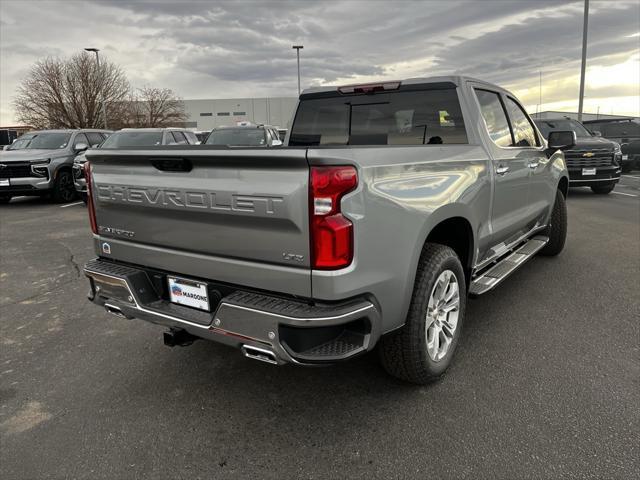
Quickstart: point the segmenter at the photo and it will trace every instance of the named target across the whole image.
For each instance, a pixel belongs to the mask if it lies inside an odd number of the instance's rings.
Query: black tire
[[[53,201],[57,203],[67,203],[75,199],[77,194],[73,181],[73,177],[71,171],[67,169],[62,169],[57,172],[54,188],[52,194]]]
[[[8,195],[2,195],[4,196],[0,196],[0,204],[8,204],[11,200],[12,196]]]
[[[614,189],[616,185],[612,183],[612,184],[596,186],[591,186],[591,190],[596,194],[601,194],[603,195],[611,193]]]
[[[80,195],[82,200],[85,205],[88,203],[88,194],[85,192],[81,192]]]
[[[417,384],[426,384],[439,378],[449,367],[455,351],[463,324],[466,301],[466,282],[463,268],[457,254],[450,248],[441,244],[427,243],[422,251],[417,271],[413,294],[405,325],[401,328],[384,336],[380,341],[379,352],[382,365],[388,373],[402,380]],[[427,352],[426,318],[429,298],[440,275],[447,270],[456,276],[459,290],[459,303],[457,324],[449,347],[445,355],[437,361],[433,360]]]
[[[557,189],[555,201],[549,224],[545,230],[544,235],[549,237],[548,243],[540,251],[540,255],[551,256],[557,255],[563,250],[566,241],[567,227],[567,219],[566,202],[563,193]]]

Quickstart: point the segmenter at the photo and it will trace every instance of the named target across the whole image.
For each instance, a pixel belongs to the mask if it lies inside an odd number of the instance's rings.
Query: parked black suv
[[[573,130],[576,135],[576,143],[575,147],[564,152],[570,179],[570,187],[586,186],[590,187],[595,194],[609,194],[614,188],[616,183],[620,180],[622,152],[619,144],[598,136],[593,135],[587,128],[578,121],[568,118],[557,118],[555,119],[539,119],[535,120],[536,125],[546,138],[551,131],[560,131]]]

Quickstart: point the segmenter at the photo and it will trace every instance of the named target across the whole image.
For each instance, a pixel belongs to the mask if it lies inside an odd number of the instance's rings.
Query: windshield
[[[25,134],[18,139],[10,146],[8,150],[37,149],[63,149],[68,145],[71,135],[70,133],[35,133],[31,134]]]
[[[120,131],[111,135],[101,144],[101,148],[122,148],[142,146],[156,146],[162,144],[162,132],[126,131]]]
[[[264,129],[248,128],[230,128],[228,129],[214,130],[208,137],[206,141],[206,145],[248,146],[266,146],[266,138]]]
[[[591,133],[579,122],[571,119],[560,119],[558,120],[538,120],[535,122],[544,137],[547,138],[551,131],[574,131],[577,138],[585,138],[592,137]]]

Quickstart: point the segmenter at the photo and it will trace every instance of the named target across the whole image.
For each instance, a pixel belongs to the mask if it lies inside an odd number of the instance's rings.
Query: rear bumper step
[[[91,284],[89,298],[92,302],[105,307],[109,313],[126,318],[136,318],[187,332],[191,335],[219,342],[241,349],[246,357],[274,364],[295,363],[306,364],[329,363],[347,359],[373,348],[380,335],[380,315],[374,304],[365,299],[356,299],[334,304],[316,303],[312,305],[301,301],[286,299],[259,293],[238,290],[223,297],[212,312],[200,311],[172,303],[162,298],[143,269],[96,258],[85,265],[84,271]]]

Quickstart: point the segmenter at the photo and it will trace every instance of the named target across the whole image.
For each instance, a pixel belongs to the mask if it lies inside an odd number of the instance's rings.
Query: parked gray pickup
[[[165,334],[166,345],[185,345],[200,337],[240,348],[246,357],[274,364],[290,363],[311,365],[341,361],[379,346],[381,361],[390,373],[409,382],[424,383],[440,376],[450,363],[461,332],[467,296],[485,294],[535,254],[557,255],[565,243],[568,176],[562,151],[576,143],[573,132],[553,132],[546,143],[514,95],[494,85],[465,77],[440,77],[304,91],[283,149],[194,147],[88,151],[86,171],[90,191],[89,212],[98,257],[83,268],[90,281],[89,299],[117,316],[144,320],[169,327]]]

